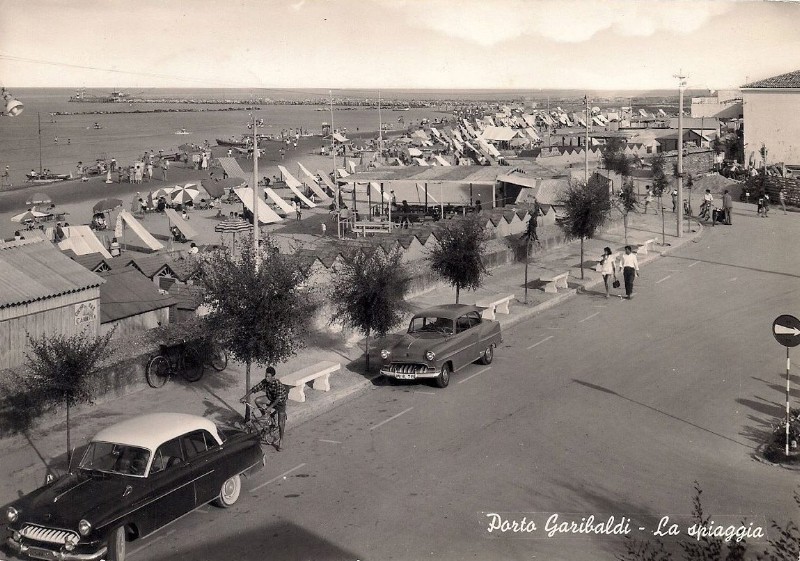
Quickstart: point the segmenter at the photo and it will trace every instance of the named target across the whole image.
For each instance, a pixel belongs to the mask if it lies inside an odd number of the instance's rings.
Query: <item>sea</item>
[[[586,92],[573,90],[386,90],[319,90],[201,89],[147,89],[124,90],[130,97],[143,99],[239,100],[267,99],[300,102],[305,104],[165,103],[122,103],[68,102],[77,90],[69,88],[11,88],[11,93],[26,106],[24,112],[16,117],[0,117],[0,170],[8,166],[9,177],[5,180],[16,186],[25,181],[25,174],[33,170],[48,169],[55,173],[68,173],[77,169],[78,164],[91,165],[97,160],[114,158],[121,163],[132,162],[146,152],[173,152],[186,143],[201,144],[208,140],[213,146],[217,138],[227,139],[247,133],[247,124],[252,115],[264,121],[263,133],[279,135],[283,129],[298,129],[321,135],[323,123],[354,133],[377,132],[381,122],[398,129],[415,122],[452,116],[453,107],[463,102],[518,101],[554,106],[582,99]],[[647,92],[590,92],[591,99],[599,100],[674,100],[675,91],[651,91]],[[404,112],[385,107],[379,112],[376,107],[360,106],[359,102],[378,99],[379,94],[386,103],[419,100],[431,101],[426,107],[412,107]],[[332,110],[327,101],[329,94],[335,100],[353,100],[352,106],[334,105]],[[108,96],[112,89],[86,89],[87,95]],[[156,109],[190,111],[154,113]],[[182,129],[189,134],[175,134]]]

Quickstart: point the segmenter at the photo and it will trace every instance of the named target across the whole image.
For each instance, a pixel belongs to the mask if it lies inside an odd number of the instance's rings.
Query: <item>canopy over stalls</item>
[[[270,208],[262,198],[258,197],[257,199],[258,209],[258,217],[259,223],[267,224],[281,222],[283,219],[271,208]],[[248,187],[243,187],[234,189],[234,192],[248,209],[252,212],[254,211],[253,202],[254,193],[252,188]]]
[[[241,178],[246,180],[248,176],[243,170],[235,158],[229,157],[220,157],[216,159],[227,175],[227,176],[232,178],[235,177]]]
[[[198,234],[176,211],[170,208],[165,208],[164,213],[168,218],[170,223],[177,228],[186,239],[189,240],[197,238]]]
[[[124,227],[126,224],[141,240],[148,248],[154,252],[165,247],[147,231],[126,209],[121,209],[118,215],[115,230],[115,236],[119,239],[123,239]]]
[[[278,168],[283,176],[286,183],[289,188],[301,201],[305,205],[310,208],[313,208],[317,205],[311,201],[304,195],[300,189],[304,185],[291,175],[285,167],[279,165]]]
[[[293,207],[282,198],[271,188],[267,187],[265,190],[265,194],[285,213],[290,213],[294,211]]]
[[[77,226],[61,227],[66,237],[58,243],[58,247],[62,250],[70,249],[77,255],[85,255],[93,253],[99,253],[106,258],[111,258],[110,254],[94,233],[89,226],[83,225]]]

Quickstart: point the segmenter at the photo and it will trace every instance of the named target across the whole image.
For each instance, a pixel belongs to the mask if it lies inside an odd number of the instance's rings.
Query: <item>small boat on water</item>
[[[35,184],[46,184],[73,179],[72,174],[57,174],[48,172],[39,173],[35,172],[26,174],[27,182]]]
[[[192,134],[184,128],[179,129],[181,130],[175,131],[175,134],[183,135]]]
[[[250,143],[245,140],[236,140],[232,139],[226,140],[217,138],[216,141],[219,146],[243,147],[247,147]]]

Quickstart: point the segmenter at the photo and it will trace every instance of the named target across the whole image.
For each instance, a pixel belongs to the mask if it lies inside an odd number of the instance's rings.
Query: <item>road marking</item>
[[[591,307],[596,308],[604,308],[608,306],[604,305],[594,305]]]
[[[729,278],[728,282],[733,282],[737,280],[737,277],[734,277],[730,279]]]
[[[463,383],[474,377],[479,375],[491,369],[491,367],[487,367],[478,372],[463,379],[458,382],[459,383]]]
[[[320,442],[335,444],[341,444],[342,442],[340,441],[324,439],[319,439],[319,443]]]
[[[561,330],[564,328],[556,327],[546,327],[546,329],[553,330]]]
[[[554,336],[551,335],[543,339],[538,342],[527,347],[527,350],[529,350],[553,338]]]
[[[672,277],[670,276],[672,275],[667,275],[667,276],[655,282],[655,284],[659,284],[664,281]]]
[[[415,391],[414,394],[432,395],[436,395],[436,392],[420,391]]]
[[[371,427],[370,430],[371,431],[397,418],[413,409],[413,407],[410,407],[405,410],[379,423]]]
[[[261,488],[267,485],[279,480],[287,475],[292,472],[304,467],[307,463],[302,463],[293,468],[265,482],[250,490],[251,493],[256,491]]]
[[[694,266],[699,263],[701,262],[699,261],[695,261],[689,265],[687,266],[690,268]]]
[[[600,314],[600,312],[595,312],[595,313],[579,321],[578,323],[581,323],[590,319]]]

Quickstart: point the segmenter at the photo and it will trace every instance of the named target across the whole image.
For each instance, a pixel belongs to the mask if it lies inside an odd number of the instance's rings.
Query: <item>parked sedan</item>
[[[382,365],[381,373],[392,379],[435,379],[438,386],[443,388],[447,386],[452,373],[477,360],[485,364],[491,364],[495,347],[502,342],[500,325],[497,321],[482,319],[481,308],[469,305],[452,304],[430,308],[417,314],[412,318],[407,333],[391,348],[381,350]]]
[[[264,457],[257,435],[218,426],[203,417],[173,413],[157,413],[137,417],[118,423],[99,432],[91,441],[77,466],[67,474],[21,498],[5,508],[4,519],[11,534],[6,543],[16,552],[30,558],[63,561],[123,560],[125,556],[126,543],[145,536],[181,516],[209,502],[225,508],[235,504],[241,492],[241,476],[263,467]]]

